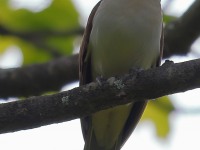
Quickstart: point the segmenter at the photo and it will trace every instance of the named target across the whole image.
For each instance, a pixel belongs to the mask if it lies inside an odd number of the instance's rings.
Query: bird
[[[154,67],[159,66],[162,57],[163,43],[163,24],[160,0],[100,0],[95,6],[91,12],[84,32],[79,54],[79,85],[81,86],[96,80],[99,77],[103,77],[107,78],[127,73],[132,68],[148,69]],[[106,109],[81,118],[81,122],[82,132],[85,143],[84,150],[120,150],[134,130],[143,113],[147,103],[147,101],[143,101],[141,102],[135,102]]]

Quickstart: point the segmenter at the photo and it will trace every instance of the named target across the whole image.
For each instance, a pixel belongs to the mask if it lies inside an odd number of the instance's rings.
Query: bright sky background
[[[175,95],[172,96],[173,102],[178,109],[179,110],[185,110],[185,112],[181,111],[177,113],[172,114],[170,118],[171,126],[171,132],[166,140],[160,139],[155,138],[155,128],[151,122],[143,122],[139,124],[139,125],[123,148],[123,150],[144,150],[148,149],[155,150],[178,150],[176,149],[186,150],[190,149],[195,150],[199,150],[200,146],[200,141],[199,143],[200,135],[200,99],[199,101],[200,93],[200,89],[198,89]],[[0,135],[0,145],[1,149],[6,150],[20,149],[21,150],[33,150],[37,149],[50,150],[83,150],[83,140],[82,138],[79,120],[74,120],[68,122],[46,126],[35,129],[5,134]],[[14,46],[9,48],[3,55],[0,55],[0,67],[6,68],[9,67],[19,67],[22,63],[22,56],[20,50]],[[43,10],[51,4],[51,0],[35,0],[31,1],[23,0],[10,0],[12,7],[17,8],[15,9],[26,8],[36,12]],[[90,12],[93,7],[97,2],[97,0],[74,0],[76,7],[80,10],[81,16],[80,20],[83,25],[85,25],[88,16]],[[173,6],[174,7],[166,8],[166,11],[170,14],[175,14],[179,16],[184,12],[193,1],[194,0],[172,0]],[[186,57],[175,57],[169,58],[176,62],[183,61],[196,58],[191,54]],[[197,43],[191,48],[195,51],[197,49],[198,43]],[[162,4],[165,4],[166,1],[162,0]],[[65,87],[65,90],[70,88],[72,87]],[[189,110],[197,110],[194,112]]]

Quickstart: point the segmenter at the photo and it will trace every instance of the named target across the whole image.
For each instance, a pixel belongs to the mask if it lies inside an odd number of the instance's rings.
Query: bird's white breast
[[[92,56],[92,68],[94,77],[101,75],[106,76],[111,76],[117,74],[121,74],[128,71],[132,67],[136,67],[149,68],[156,60],[159,54],[160,46],[160,42],[162,23],[162,18],[160,4],[160,0],[103,0],[100,5],[94,17],[93,22],[93,26],[90,37],[89,49],[91,50]]]

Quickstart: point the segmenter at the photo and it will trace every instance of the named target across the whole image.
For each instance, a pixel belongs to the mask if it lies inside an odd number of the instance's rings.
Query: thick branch
[[[196,0],[184,14],[177,20],[166,25],[165,30],[165,36],[164,53],[164,57],[168,57],[172,55],[185,55],[189,52],[190,48],[190,47],[197,38],[199,37],[200,33],[200,1],[198,0]]]
[[[186,62],[174,64],[171,62],[166,62],[162,67],[146,70],[137,70],[133,71],[126,75],[121,78],[115,77],[117,78],[112,77],[107,80],[102,79],[97,82],[94,82],[84,86],[68,91],[53,95],[46,96],[34,97],[19,101],[2,104],[0,106],[0,133],[10,132],[24,129],[28,129],[38,127],[44,125],[66,121],[85,116],[103,109],[113,107],[117,105],[129,103],[135,101],[143,101],[149,99],[154,99],[161,96],[189,90],[200,87],[200,59],[196,60]]]
[[[7,98],[5,97],[23,96],[38,95],[47,91],[52,91],[60,89],[61,87],[67,83],[72,82],[78,79],[78,55],[76,55],[66,58],[64,57],[44,64],[32,65],[27,67],[11,69],[0,69],[0,97]]]

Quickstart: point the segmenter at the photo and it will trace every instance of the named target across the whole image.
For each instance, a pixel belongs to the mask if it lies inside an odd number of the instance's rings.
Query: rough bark
[[[39,95],[45,92],[50,91],[56,91],[58,90],[67,83],[73,82],[74,81],[78,79],[78,55],[74,55],[76,56],[67,57],[63,57],[47,63],[33,65],[21,68],[4,69],[0,69],[0,97],[3,98],[21,96]]]
[[[142,101],[150,99],[154,99],[165,95],[182,92],[200,87],[200,59],[190,61],[181,63],[173,64],[173,62],[167,62],[162,66],[157,68],[146,70],[140,70],[136,69],[121,77],[112,77],[108,79],[98,79],[98,81],[76,88],[72,90],[52,95],[44,96],[32,97],[25,100],[21,100],[0,105],[0,133],[4,133],[33,128],[41,126],[70,120],[82,117],[101,110],[123,104],[129,103],[135,101]]]

